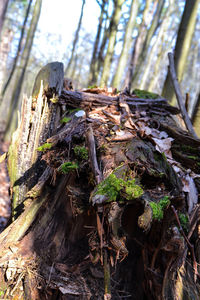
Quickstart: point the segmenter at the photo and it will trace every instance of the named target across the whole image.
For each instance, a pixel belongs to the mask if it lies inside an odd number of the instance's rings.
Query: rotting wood
[[[177,219],[170,208],[173,204],[177,213],[192,220],[187,239],[194,248],[196,263],[200,264],[199,247],[194,238],[198,235],[199,215],[198,205],[193,204],[194,213],[189,214],[187,205],[188,187],[188,178],[193,180],[199,193],[200,187],[198,183],[200,170],[199,159],[199,140],[192,137],[186,132],[177,127],[171,115],[180,111],[168,105],[165,99],[138,99],[124,93],[114,96],[63,90],[59,98],[51,94],[47,90],[38,102],[25,98],[22,110],[21,122],[13,139],[19,149],[26,154],[21,142],[28,142],[25,128],[29,128],[27,116],[33,117],[37,110],[41,124],[33,131],[30,150],[36,149],[36,143],[32,142],[32,138],[41,141],[37,147],[46,142],[52,145],[30,157],[30,168],[35,161],[42,167],[33,181],[30,169],[26,169],[27,161],[18,157],[12,164],[22,164],[21,168],[25,182],[31,181],[22,198],[23,210],[19,211],[15,221],[0,234],[0,275],[7,288],[7,296],[12,292],[16,295],[21,290],[24,297],[24,281],[30,296],[31,281],[34,285],[32,299],[52,298],[77,297],[84,299],[101,299],[105,296],[115,299],[133,297],[160,300],[160,294],[165,299],[176,299],[172,292],[177,291],[182,280],[184,293],[190,298],[199,299],[199,278],[194,282],[191,266],[194,262],[188,251],[188,247],[177,225]],[[53,113],[47,121],[41,113],[45,108],[52,107]],[[66,105],[66,123],[61,123],[60,105]],[[84,108],[85,114],[78,115],[70,108]],[[192,162],[188,171],[188,163],[183,155],[175,156],[177,152],[183,153]],[[20,182],[18,178],[12,177],[14,189]],[[45,128],[42,140],[36,131]],[[57,103],[52,103],[52,97],[57,99]],[[13,291],[13,282],[18,284]],[[11,144],[10,153],[15,150]],[[50,132],[48,126],[49,122],[51,126]],[[14,268],[16,272],[11,273]]]

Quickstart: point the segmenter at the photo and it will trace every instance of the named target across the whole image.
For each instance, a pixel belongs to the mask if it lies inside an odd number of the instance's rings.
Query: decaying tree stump
[[[62,89],[63,83],[63,66],[58,62],[46,66],[38,75],[37,91],[33,93],[33,98],[24,98],[19,125],[14,135],[8,154],[8,163],[11,182],[11,193],[13,204],[13,222],[0,234],[0,255],[1,277],[0,293],[5,300],[15,297],[22,299],[187,299],[200,299],[199,252],[199,233],[198,229],[200,218],[199,196],[200,186],[200,140],[193,138],[174,122],[173,115],[179,113],[178,109],[170,106],[164,98],[151,99],[151,94],[144,99],[126,93],[114,94],[105,90],[93,89],[80,92]],[[38,89],[42,79],[46,89]],[[62,106],[67,109],[61,117]]]

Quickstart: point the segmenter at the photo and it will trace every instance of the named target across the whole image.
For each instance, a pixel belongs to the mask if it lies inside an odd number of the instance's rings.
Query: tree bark
[[[1,0],[0,5],[0,41],[1,39],[1,34],[4,21],[5,17],[8,4],[9,0]]]
[[[185,3],[184,11],[182,16],[181,21],[178,32],[175,49],[174,51],[175,59],[175,68],[176,72],[179,82],[181,82],[185,67],[185,66],[190,49],[192,38],[194,31],[196,23],[197,14],[198,12],[199,0],[193,0],[191,1],[187,0]],[[176,102],[176,100],[175,95],[172,88],[172,84],[171,84],[169,71],[168,71],[166,79],[164,85],[162,93],[164,97],[166,97],[174,106]]]
[[[200,156],[199,154],[200,140],[192,137],[175,124],[170,112],[178,113],[177,109],[170,106],[165,99],[141,99],[123,93],[114,97],[102,94],[69,91],[63,90],[60,95],[55,95],[55,91],[59,91],[63,83],[63,71],[59,72],[60,80],[55,75],[55,69],[48,66],[50,73],[41,71],[36,80],[34,92],[43,79],[45,88],[33,99],[24,99],[19,126],[14,134],[8,157],[12,196],[20,194],[20,200],[15,207],[15,220],[0,235],[0,265],[1,291],[4,298],[43,299],[119,299],[123,298],[157,300],[177,299],[180,295],[180,291],[189,299],[199,299],[199,255],[198,228],[200,207],[197,203],[200,190],[199,167]],[[67,105],[65,122],[59,124],[60,108],[63,104]],[[79,111],[71,109],[80,107]],[[190,222],[186,221],[189,216]]]

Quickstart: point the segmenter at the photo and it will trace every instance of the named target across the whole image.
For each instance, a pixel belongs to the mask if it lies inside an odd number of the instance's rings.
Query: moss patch
[[[146,91],[146,90],[135,89],[133,92],[133,95],[134,93],[137,97],[145,99],[156,99],[160,97],[158,94]]]
[[[46,143],[37,148],[37,151],[45,151],[51,149],[53,144],[51,143]]]
[[[185,232],[188,232],[189,224],[189,220],[187,216],[188,215],[182,214],[184,213],[179,213],[179,216],[178,214],[180,222],[182,227]]]
[[[60,122],[63,123],[69,123],[67,122],[71,121],[72,118],[70,117],[65,117],[61,119]]]
[[[166,209],[168,205],[169,207],[170,201],[168,196],[164,196],[158,203],[152,202],[154,201],[149,202],[150,207],[151,206],[153,213],[153,219],[154,219],[159,221],[163,219],[163,214],[165,207]]]
[[[77,158],[82,161],[83,160],[87,160],[88,158],[88,150],[83,146],[78,146],[74,147],[74,153]]]
[[[121,202],[123,202],[123,198],[127,200],[130,200],[138,198],[142,196],[143,192],[142,188],[139,185],[135,184],[135,179],[129,180],[126,181],[121,178],[117,178],[115,174],[111,173],[105,180],[99,184],[97,189],[96,194],[102,195],[106,195],[109,199],[108,198],[108,202],[111,202],[119,200]]]
[[[70,162],[66,162],[64,163],[60,166],[58,170],[64,174],[70,173],[69,172],[74,170],[78,168],[78,164]]]

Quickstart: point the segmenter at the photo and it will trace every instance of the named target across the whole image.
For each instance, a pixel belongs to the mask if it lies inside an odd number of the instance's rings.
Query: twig
[[[183,119],[188,130],[191,134],[194,137],[198,139],[198,137],[195,132],[189,117],[185,108],[183,98],[178,81],[175,69],[173,53],[168,53],[170,72],[171,77],[174,89],[178,103]]]
[[[96,151],[95,141],[93,131],[91,124],[89,124],[87,134],[86,132],[88,144],[89,149],[89,153],[92,170],[94,174],[97,185],[98,184],[102,181],[103,177],[102,173],[99,168],[97,160]]]
[[[194,251],[194,247],[190,242],[185,234],[185,233],[182,227],[176,210],[174,206],[172,204],[171,207],[175,216],[177,222],[180,230],[180,232],[183,236],[187,244],[191,251],[193,261],[194,275],[194,280],[196,283],[196,276],[200,277],[200,276],[197,270],[197,263]]]

